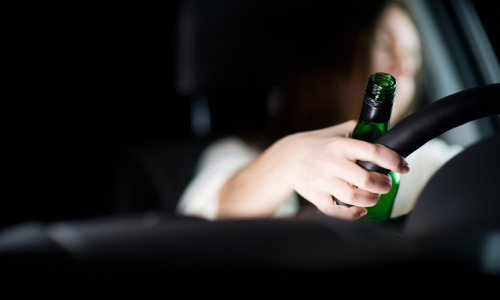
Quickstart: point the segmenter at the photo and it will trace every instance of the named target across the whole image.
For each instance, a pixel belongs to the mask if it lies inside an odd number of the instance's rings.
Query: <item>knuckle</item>
[[[367,172],[365,172],[361,177],[361,187],[365,188],[369,188],[373,186],[374,184],[374,180],[371,175]]]
[[[329,145],[332,147],[337,147],[344,146],[345,144],[345,138],[339,137],[333,137]]]
[[[327,210],[323,203],[314,203],[319,210],[325,214],[327,214],[328,211]]]
[[[367,199],[366,203],[366,207],[372,207],[376,205],[377,204],[380,197],[380,194],[373,194]]]
[[[331,151],[335,151],[340,145],[340,144],[337,138],[333,138],[332,140],[328,142],[326,146],[329,152]]]
[[[350,153],[355,150],[362,149],[359,145],[360,141],[358,141],[354,139],[347,138],[343,138],[342,140],[342,144],[341,145],[343,146],[344,152],[349,153]]]
[[[394,163],[394,169],[398,170],[402,168],[403,163],[402,158],[398,155],[397,155],[394,160],[393,165]]]
[[[347,189],[344,193],[344,198],[343,202],[345,202],[349,204],[353,204],[353,199],[354,201],[356,191],[352,189]]]
[[[322,201],[320,201],[315,204],[318,209],[323,213],[327,215],[331,215],[332,214],[332,210],[333,202],[329,203]]]
[[[371,160],[378,156],[379,152],[379,148],[375,145],[373,144],[367,143],[366,150]]]
[[[327,146],[330,153],[342,153],[342,152],[346,147],[346,138],[336,137],[329,142]]]
[[[384,190],[385,193],[388,193],[392,187],[392,179],[389,175],[385,175],[384,178],[385,182],[386,182]]]

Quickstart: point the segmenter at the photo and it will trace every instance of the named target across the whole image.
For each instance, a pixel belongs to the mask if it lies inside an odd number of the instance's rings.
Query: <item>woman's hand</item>
[[[368,171],[356,164],[357,160],[369,161],[387,169],[403,174],[409,172],[409,167],[403,157],[386,147],[348,138],[357,123],[353,120],[339,125],[320,130],[295,134],[287,137],[276,143],[270,150],[274,157],[272,170],[275,176],[290,186],[305,198],[314,204],[324,213],[328,215],[353,220],[357,219],[367,213],[365,207],[370,207],[376,204],[381,194],[389,192],[392,182],[390,176]],[[344,202],[355,206],[349,207],[336,205],[331,195]]]
[[[350,121],[339,125],[320,130],[293,134],[277,141],[255,160],[226,182],[220,193],[219,217],[249,217],[270,216],[285,199],[295,190],[306,199],[314,204],[325,214],[345,219],[355,220],[367,213],[365,208],[376,204],[381,194],[387,193],[391,187],[390,176],[368,171],[357,165],[356,160],[369,161],[387,169],[403,174],[408,172],[409,168],[403,157],[386,147],[348,138],[355,126],[356,121]],[[354,205],[353,207],[340,206],[332,199],[332,195],[343,202]]]

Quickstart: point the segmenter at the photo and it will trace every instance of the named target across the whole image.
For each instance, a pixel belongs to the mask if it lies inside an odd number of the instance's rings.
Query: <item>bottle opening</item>
[[[375,73],[369,77],[367,88],[366,92],[369,97],[377,101],[383,101],[381,102],[389,101],[393,101],[397,85],[396,80],[392,75],[385,73]]]

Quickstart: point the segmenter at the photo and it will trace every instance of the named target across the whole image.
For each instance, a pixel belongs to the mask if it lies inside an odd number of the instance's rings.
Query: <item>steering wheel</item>
[[[404,236],[394,234],[383,224],[352,223],[316,213],[293,219],[224,220],[211,222],[196,218],[154,213],[111,217],[94,220],[59,222],[49,224],[25,223],[3,230],[0,234],[0,263],[33,276],[41,275],[59,278],[91,278],[114,279],[150,276],[205,274],[258,271],[273,274],[324,274],[346,276],[368,277],[385,272],[404,274],[438,268],[438,275],[474,276],[478,274],[500,275],[500,200],[497,189],[500,179],[500,135],[496,135],[469,148],[451,160],[435,174],[422,193],[407,221]],[[467,90],[448,96],[425,107],[406,118],[374,143],[387,146],[405,157],[433,138],[452,128],[473,120],[500,113],[500,83]],[[387,170],[368,162],[357,162],[368,170],[387,174]]]

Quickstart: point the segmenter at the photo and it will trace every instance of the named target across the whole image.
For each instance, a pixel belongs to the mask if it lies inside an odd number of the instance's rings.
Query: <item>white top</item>
[[[177,213],[201,217],[208,219],[214,219],[218,216],[219,191],[227,180],[259,155],[259,151],[251,147],[239,138],[232,136],[218,140],[206,148],[200,158],[195,171],[195,176],[184,191],[177,207]],[[446,162],[462,150],[460,146],[451,146],[439,139],[433,139],[406,158],[410,168],[410,172],[401,176],[401,181],[392,212],[390,217],[396,217],[408,213],[413,207],[424,186],[434,173]],[[298,212],[299,204],[295,192],[274,212],[274,217],[294,216]]]

